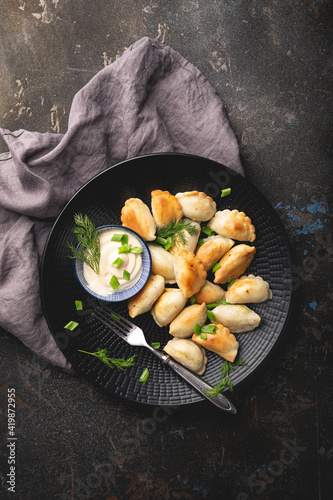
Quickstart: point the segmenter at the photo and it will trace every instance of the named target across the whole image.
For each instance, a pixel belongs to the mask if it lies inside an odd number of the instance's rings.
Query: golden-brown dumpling
[[[184,229],[184,235],[186,239],[186,243],[182,243],[179,239],[179,237],[176,233],[175,238],[175,243],[169,250],[170,253],[174,255],[178,251],[183,248],[189,251],[194,253],[198,242],[201,230],[200,223],[184,217],[183,222],[188,223],[196,229],[196,234],[191,235]]]
[[[197,304],[194,304],[184,308],[176,317],[171,323],[169,329],[169,333],[174,336],[180,338],[185,338],[189,337],[193,334],[195,325],[196,323],[200,326],[204,325],[207,318],[207,313],[206,304],[202,303],[201,305]]]
[[[219,262],[220,266],[215,273],[214,283],[224,284],[233,280],[241,276],[248,267],[252,261],[256,251],[255,247],[243,244],[239,244],[228,251],[222,258]]]
[[[208,304],[214,303],[225,299],[225,292],[221,286],[210,282],[206,279],[205,283],[198,293],[195,294],[196,302],[200,304],[204,302]]]
[[[148,244],[152,262],[152,273],[160,275],[164,277],[167,283],[171,284],[176,282],[175,279],[174,269],[175,259],[173,255],[172,255],[162,247],[152,244]]]
[[[203,264],[206,270],[208,270],[226,254],[234,244],[234,241],[229,238],[224,237],[219,235],[215,235],[204,239],[202,245],[197,249],[196,255],[200,260]]]
[[[226,327],[233,333],[242,333],[246,332],[251,331],[259,325],[261,320],[260,316],[245,305],[239,305],[234,304],[230,305],[219,305],[212,310],[215,317],[215,321],[222,324]]]
[[[192,340],[207,349],[214,352],[220,356],[224,359],[228,361],[233,362],[237,356],[239,344],[234,335],[230,333],[229,329],[225,327],[221,324],[216,324],[217,328],[215,333],[206,333],[206,339],[201,338],[200,335],[194,334],[193,333]]]
[[[212,218],[216,211],[216,204],[214,200],[203,192],[193,191],[188,191],[190,192],[177,193],[176,196],[182,207],[185,216],[196,221],[206,221]]]
[[[175,196],[171,195],[168,191],[155,190],[151,192],[151,201],[152,213],[155,221],[158,227],[168,225],[172,220],[176,220],[180,219],[183,215],[183,211],[181,205]]]
[[[207,273],[199,259],[191,252],[181,248],[175,255],[175,274],[176,282],[186,298],[190,297],[199,291],[205,283],[206,279]]]
[[[151,310],[151,313],[156,323],[161,327],[168,325],[181,311],[184,307],[186,303],[186,299],[183,294],[181,290],[176,288],[165,288],[165,289],[161,296],[157,300]]]
[[[131,198],[126,200],[125,204],[121,212],[121,217],[122,225],[131,229],[139,234],[144,240],[148,241],[152,241],[156,239],[156,224],[154,219],[148,207],[141,199],[135,198]]]
[[[150,310],[155,302],[160,296],[163,292],[165,287],[165,281],[163,277],[158,275],[151,274],[147,282],[140,292],[139,292],[133,297],[129,299],[128,303],[129,315],[133,318]]]
[[[243,275],[243,276],[235,280],[233,284],[228,289],[225,296],[226,301],[232,304],[257,303],[272,299],[272,292],[269,287],[269,284],[260,277],[259,276],[249,275],[247,276]]]
[[[201,375],[205,372],[207,361],[204,348],[195,343],[191,340],[174,337],[172,340],[170,340],[164,348],[164,351],[168,353],[171,357],[184,366],[190,370],[200,375]]]
[[[247,241],[252,242],[256,239],[255,231],[255,227],[252,225],[251,220],[246,214],[235,209],[233,210],[225,209],[225,210],[216,212],[213,218],[207,224],[213,231],[222,236],[240,241]]]

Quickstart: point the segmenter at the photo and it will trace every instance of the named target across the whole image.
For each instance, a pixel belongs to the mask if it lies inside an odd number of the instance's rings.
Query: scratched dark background
[[[35,356],[9,333],[0,332],[1,404],[1,497],[29,500],[62,499],[125,500],[200,499],[325,500],[332,497],[333,455],[332,422],[332,224],[332,83],[333,69],[332,36],[333,8],[330,0],[180,0],[176,1],[104,0],[0,0],[0,126],[13,130],[22,128],[42,132],[65,133],[71,102],[76,92],[106,65],[112,63],[131,44],[145,35],[170,45],[201,70],[216,89],[224,103],[230,122],[239,142],[242,161],[247,175],[275,207],[286,229],[291,243],[294,263],[294,310],[286,341],[269,368],[244,391],[234,391],[231,398],[238,410],[236,417],[223,414],[206,404],[170,410],[150,407],[143,408],[110,398],[80,378],[68,376]],[[6,425],[6,396],[8,387],[15,387],[17,396],[17,481],[15,494],[5,493],[8,452],[5,447]],[[7,147],[1,142],[0,151],[5,152]]]

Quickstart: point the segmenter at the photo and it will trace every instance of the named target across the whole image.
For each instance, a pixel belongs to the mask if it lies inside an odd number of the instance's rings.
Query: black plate
[[[292,270],[289,248],[284,229],[275,211],[262,194],[248,181],[231,170],[213,161],[189,155],[171,154],[154,154],[125,161],[110,168],[95,177],[81,188],[68,203],[57,219],[50,233],[44,252],[41,269],[41,289],[43,309],[50,329],[60,348],[77,372],[109,393],[136,402],[155,405],[180,405],[202,401],[201,396],[156,359],[146,349],[131,347],[98,322],[90,313],[97,302],[85,293],[76,281],[66,241],[73,241],[72,231],[74,214],[78,212],[86,213],[96,226],[107,224],[119,224],[121,209],[128,197],[138,197],[150,207],[150,192],[155,189],[167,190],[173,193],[195,190],[202,191],[213,197],[219,210],[226,208],[242,210],[251,218],[256,230],[256,254],[248,271],[260,276],[269,283],[273,292],[273,300],[260,304],[248,305],[262,317],[261,325],[254,331],[235,335],[240,344],[239,354],[247,366],[236,367],[231,377],[234,387],[251,377],[272,354],[283,334],[291,306]],[[106,348],[112,356],[124,358],[137,354],[136,365],[123,372],[109,369],[95,357],[80,353],[78,349],[93,352],[100,348]],[[160,341],[163,347],[171,337],[167,327],[159,328],[149,312],[136,318],[134,322],[144,330],[148,342]],[[217,384],[221,378],[220,370],[223,360],[214,353],[207,352],[208,364],[203,378],[212,385]],[[77,321],[80,326],[72,333],[68,333],[63,327],[71,320]],[[151,375],[145,385],[139,382],[140,375],[147,366]],[[128,317],[126,303],[113,305],[113,309]],[[221,189],[231,186],[231,196],[220,198]],[[75,300],[82,300],[85,310],[80,313],[76,311]]]

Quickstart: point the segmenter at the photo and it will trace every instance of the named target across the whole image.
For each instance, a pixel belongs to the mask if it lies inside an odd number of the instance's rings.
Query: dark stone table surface
[[[174,48],[204,73],[223,101],[232,127],[237,137],[246,175],[268,199],[279,215],[286,229],[292,247],[294,286],[294,309],[285,342],[268,368],[249,386],[230,395],[238,411],[236,417],[220,412],[207,403],[177,408],[141,407],[108,396],[82,378],[68,375],[38,358],[7,331],[0,334],[1,410],[1,498],[32,500],[58,499],[127,500],[212,499],[325,500],[332,497],[333,480],[332,391],[332,161],[332,87],[333,65],[332,44],[333,8],[330,0],[155,0],[151,2],[136,0],[1,0],[0,5],[0,124],[9,130],[25,129],[42,132],[65,133],[70,106],[75,93],[106,65],[116,60],[130,44],[144,36],[156,39]],[[6,492],[9,450],[6,446],[7,388],[15,388],[17,400],[16,493]],[[6,151],[5,143],[1,142],[1,153]]]

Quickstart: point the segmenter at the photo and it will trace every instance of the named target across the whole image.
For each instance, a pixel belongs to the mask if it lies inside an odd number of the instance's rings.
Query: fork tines
[[[125,337],[129,334],[133,327],[132,323],[125,318],[120,315],[115,313],[105,306],[100,304],[92,313],[104,324],[113,331],[119,335]]]

